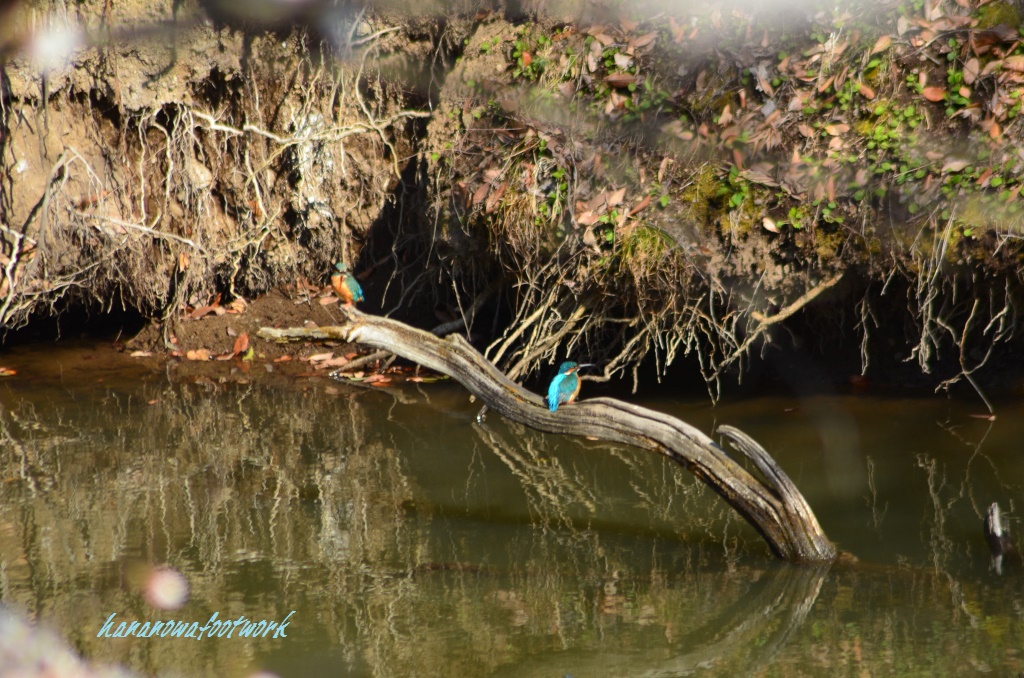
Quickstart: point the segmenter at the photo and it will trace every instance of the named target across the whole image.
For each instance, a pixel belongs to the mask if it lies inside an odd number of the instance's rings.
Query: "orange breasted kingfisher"
[[[561,363],[557,373],[549,385],[547,399],[549,410],[554,413],[559,405],[569,403],[575,400],[581,388],[581,381],[577,373],[580,368],[593,366],[593,364],[587,364],[579,365],[571,360]]]
[[[360,302],[364,301],[364,295],[361,286],[349,270],[346,264],[342,262],[337,262],[334,268],[336,269],[331,276],[331,285],[334,290],[346,305],[351,305],[355,302]]]

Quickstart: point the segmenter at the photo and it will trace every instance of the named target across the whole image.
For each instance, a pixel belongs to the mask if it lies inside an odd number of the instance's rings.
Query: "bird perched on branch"
[[[359,283],[351,273],[344,262],[336,262],[335,269],[331,276],[331,286],[345,304],[350,306],[355,302],[360,302],[364,301],[364,295],[361,287]]]
[[[590,364],[579,365],[572,361],[566,361],[561,364],[557,373],[549,385],[547,400],[550,412],[555,412],[559,405],[574,401],[580,391],[581,381],[577,373],[580,368],[594,366]]]

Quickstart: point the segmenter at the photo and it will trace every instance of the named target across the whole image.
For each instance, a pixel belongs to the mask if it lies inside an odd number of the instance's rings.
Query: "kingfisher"
[[[559,405],[574,401],[581,389],[581,381],[577,373],[580,368],[593,366],[593,364],[587,364],[579,365],[571,360],[561,363],[557,373],[549,385],[547,400],[550,412],[555,412]]]
[[[331,285],[334,290],[346,305],[350,306],[355,302],[360,302],[364,301],[364,297],[362,289],[359,283],[349,270],[347,266],[344,262],[337,262],[334,267],[336,269],[331,276]]]

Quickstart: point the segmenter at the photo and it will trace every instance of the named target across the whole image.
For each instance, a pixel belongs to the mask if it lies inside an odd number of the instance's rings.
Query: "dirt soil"
[[[127,350],[176,353],[188,370],[234,352],[235,341],[261,324],[330,323],[332,308],[294,280],[323,281],[334,262],[345,261],[368,283],[365,308],[433,327],[439,320],[470,336],[515,380],[538,374],[567,356],[601,364],[603,380],[633,375],[646,363],[661,378],[677,359],[695,365],[713,394],[780,347],[796,347],[831,360],[852,354],[864,378],[884,379],[911,369],[933,386],[970,387],[999,380],[1020,352],[1019,308],[1024,302],[1022,103],[1024,68],[1020,13],[1011,2],[959,0],[919,3],[796,3],[772,17],[739,0],[729,7],[559,2],[455,3],[438,10],[330,14],[317,2],[284,17],[240,16],[234,4],[83,1],[70,13],[60,2],[11,3],[0,26],[0,334],[77,310],[133,313],[152,324]],[[256,347],[273,366],[285,349]],[[42,49],[61,42],[77,48],[62,56]]]

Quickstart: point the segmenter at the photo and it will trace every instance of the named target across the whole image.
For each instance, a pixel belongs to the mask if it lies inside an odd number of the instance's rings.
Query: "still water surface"
[[[817,397],[812,399],[760,398],[711,405],[705,400],[635,399],[709,431],[722,422],[738,426],[757,438],[796,480],[831,538],[860,561],[821,569],[777,563],[754,531],[683,470],[651,453],[531,431],[492,416],[480,425],[463,389],[451,383],[411,384],[392,389],[352,388],[320,378],[281,385],[210,381],[183,383],[158,370],[95,368],[59,350],[3,356],[19,375],[0,381],[0,590],[4,605],[56,630],[87,658],[120,663],[147,675],[244,676],[265,669],[283,676],[454,676],[893,675],[1014,675],[1024,669],[1024,575],[1017,569],[994,573],[979,526],[986,506],[995,500],[1012,513],[1024,482],[1024,403],[1000,403],[995,423],[971,418],[980,406],[937,398]],[[281,619],[294,610],[285,639],[96,638],[104,620],[115,611],[122,620],[238,618]],[[188,577],[192,596],[178,612],[160,612],[148,606],[140,594],[149,566],[168,563]]]

